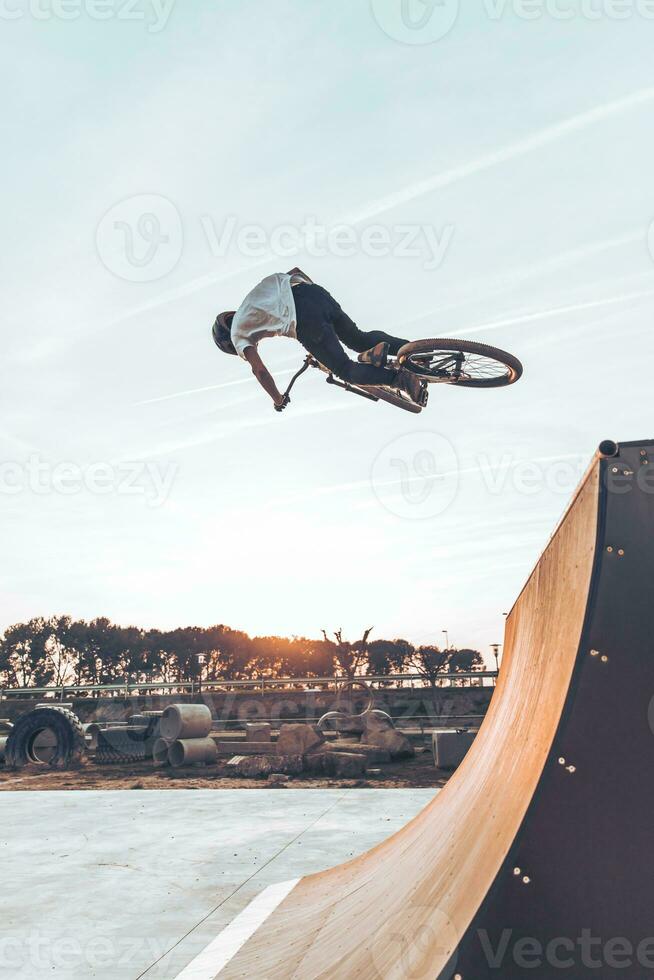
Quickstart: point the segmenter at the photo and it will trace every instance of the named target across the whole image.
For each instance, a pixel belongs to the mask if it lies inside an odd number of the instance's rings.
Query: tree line
[[[274,679],[280,677],[323,677],[417,673],[430,685],[436,685],[441,674],[484,670],[483,659],[478,651],[469,649],[441,649],[436,646],[416,646],[404,639],[370,639],[370,629],[359,640],[349,643],[338,629],[331,636],[325,631],[320,639],[272,636],[250,637],[247,633],[221,625],[207,627],[182,627],[167,631],[118,626],[103,616],[87,622],[62,615],[48,618],[40,617],[8,627],[0,638],[0,686],[6,688],[96,684],[201,681]]]

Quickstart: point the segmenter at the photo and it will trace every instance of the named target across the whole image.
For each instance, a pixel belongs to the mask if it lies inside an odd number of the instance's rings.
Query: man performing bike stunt
[[[255,377],[273,401],[276,411],[283,411],[289,399],[280,393],[274,379],[259,356],[257,346],[261,339],[278,336],[296,338],[308,352],[330,372],[345,383],[358,386],[386,386],[405,393],[416,404],[420,401],[422,386],[419,376],[402,367],[386,367],[387,357],[396,355],[408,342],[380,331],[361,331],[323,286],[315,284],[300,270],[296,268],[287,273],[267,276],[245,297],[238,310],[220,313],[213,326],[213,337],[216,344],[223,352],[241,357],[248,362]],[[349,358],[343,345],[360,354],[357,363]]]

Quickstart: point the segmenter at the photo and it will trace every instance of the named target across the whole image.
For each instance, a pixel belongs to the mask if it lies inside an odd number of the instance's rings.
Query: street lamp
[[[502,644],[496,643],[490,645],[495,659],[496,666],[496,670],[499,674],[499,651]]]
[[[198,680],[198,687],[199,693],[201,693],[202,687],[202,669],[206,661],[206,655],[203,653],[196,655],[197,668]]]

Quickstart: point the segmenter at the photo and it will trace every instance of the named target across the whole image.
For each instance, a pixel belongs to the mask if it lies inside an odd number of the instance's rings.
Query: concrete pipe
[[[153,749],[153,760],[154,764],[159,766],[166,765],[169,761],[169,749],[172,743],[168,740],[163,738],[159,738],[154,742]]]
[[[150,723],[151,719],[147,715],[140,713],[129,716],[128,721],[128,726],[140,726],[145,727]]]
[[[168,755],[170,765],[176,768],[187,765],[200,764],[214,764],[217,760],[217,747],[215,741],[209,737],[204,738],[184,739],[176,740],[170,747]]]
[[[51,763],[56,754],[58,745],[57,733],[48,727],[36,732],[29,742],[28,747],[28,755],[31,761],[38,764],[47,764]]]
[[[190,704],[169,705],[163,712],[160,724],[160,733],[162,737],[170,741],[205,738],[211,730],[212,724],[212,718],[210,710],[206,705]]]

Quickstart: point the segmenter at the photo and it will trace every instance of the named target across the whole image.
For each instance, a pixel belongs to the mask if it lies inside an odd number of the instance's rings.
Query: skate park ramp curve
[[[289,884],[275,908],[212,975],[228,978],[375,980],[483,980],[487,978],[626,977],[654,976],[654,844],[654,715],[650,704],[654,691],[654,648],[646,623],[653,602],[654,565],[654,440],[619,444],[604,442],[507,619],[503,665],[487,717],[465,760],[442,792],[407,826],[372,850],[343,865]]]

